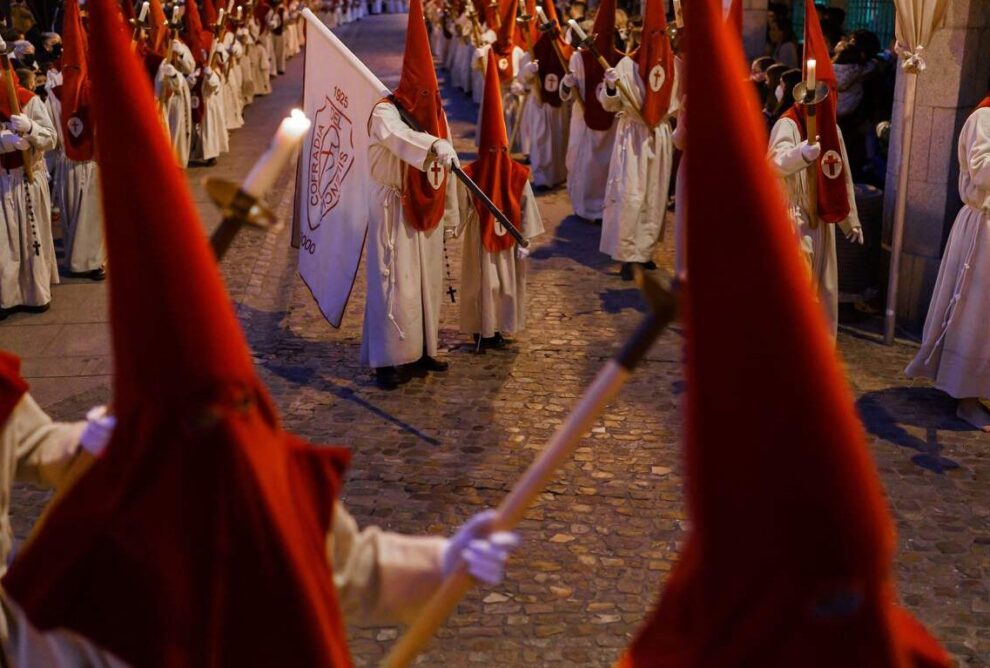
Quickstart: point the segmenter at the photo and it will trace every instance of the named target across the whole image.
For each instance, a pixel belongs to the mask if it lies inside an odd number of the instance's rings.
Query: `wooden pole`
[[[821,156],[820,155],[810,163],[807,169],[808,193],[808,204],[809,224],[811,229],[816,229],[819,223],[818,218],[818,174]],[[816,143],[817,137],[817,115],[816,111],[817,105],[809,104],[806,108],[806,130],[807,140],[812,143]]]
[[[913,134],[918,75],[917,71],[905,70],[905,100],[903,110],[901,144],[901,160],[899,168],[892,232],[891,254],[889,270],[887,295],[884,318],[884,344],[894,345],[896,330],[896,313],[898,294],[900,266],[906,214],[910,159]]]
[[[609,403],[616,397],[638,363],[675,315],[675,300],[673,295],[652,281],[647,283],[645,291],[651,303],[650,313],[620,352],[601,369],[565,422],[560,427],[542,452],[526,471],[499,506],[492,524],[492,531],[506,531],[514,528],[556,472],[568,459]],[[463,565],[445,580],[412,625],[391,650],[382,663],[385,668],[404,668],[419,654],[474,583]]]

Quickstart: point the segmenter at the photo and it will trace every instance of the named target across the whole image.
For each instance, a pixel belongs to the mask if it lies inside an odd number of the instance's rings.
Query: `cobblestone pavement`
[[[260,371],[281,408],[287,427],[317,442],[347,444],[355,454],[345,488],[345,502],[360,521],[410,533],[447,533],[478,510],[496,505],[564,417],[595,372],[643,314],[637,291],[619,280],[616,267],[597,251],[598,229],[571,216],[566,194],[559,190],[539,196],[548,232],[534,244],[529,276],[528,328],[508,350],[476,355],[458,330],[456,306],[443,305],[441,340],[452,369],[445,375],[414,381],[391,393],[379,391],[358,361],[365,280],[363,267],[340,330],[327,325],[295,271],[287,230],[265,235],[248,232],[238,238],[223,268]],[[524,546],[510,564],[504,585],[471,593],[431,645],[422,665],[609,665],[616,658],[654,600],[686,534],[680,454],[681,335],[676,325],[661,338],[640,370],[520,525]],[[968,430],[953,415],[953,402],[926,384],[908,381],[900,373],[917,347],[906,341],[887,349],[863,326],[843,328],[838,343],[898,525],[897,575],[903,600],[966,666],[990,666],[990,480],[989,437]],[[337,32],[388,83],[395,83],[400,67],[404,16],[383,16],[344,27]],[[298,93],[302,59],[296,59],[272,98],[257,103],[233,144],[243,158],[258,154],[265,142],[245,132],[268,133]],[[77,417],[93,402],[107,399],[108,359],[94,360],[103,381],[45,404],[59,418]],[[353,629],[351,647],[357,665],[374,665],[398,635],[397,628]],[[471,157],[474,111],[461,94],[444,89],[459,150]],[[19,534],[27,530],[45,496],[39,491],[19,490],[14,506]],[[212,171],[234,177],[246,172],[250,161],[227,157]],[[276,203],[283,215],[290,211],[288,177]],[[461,255],[455,241],[449,247],[456,285]],[[669,238],[660,259],[669,266]],[[216,218],[200,198],[208,221]]]

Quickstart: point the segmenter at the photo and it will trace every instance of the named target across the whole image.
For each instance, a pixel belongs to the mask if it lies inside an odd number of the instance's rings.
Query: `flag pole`
[[[558,470],[568,459],[609,403],[614,399],[655,341],[674,318],[676,313],[676,296],[656,279],[639,270],[637,280],[649,305],[649,313],[618,353],[603,366],[578,403],[541,453],[525,472],[499,506],[492,524],[492,531],[512,530],[523,518],[526,512]],[[447,577],[412,625],[393,647],[381,665],[385,668],[405,668],[423,650],[436,631],[470,589],[474,582],[463,564]]]
[[[592,36],[587,35],[576,21],[572,19],[568,21],[572,30],[577,36],[581,46],[587,49],[595,57],[602,68],[606,71],[612,68],[602,53],[598,49]],[[639,105],[631,93],[626,86],[624,81],[621,78],[616,81],[617,88],[639,120],[645,124]]]

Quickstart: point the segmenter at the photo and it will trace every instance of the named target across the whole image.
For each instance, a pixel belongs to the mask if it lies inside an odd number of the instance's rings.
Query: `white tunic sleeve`
[[[968,166],[969,178],[976,187],[983,191],[990,190],[990,109],[978,109],[973,115],[972,139],[968,146],[968,156],[966,162]]]
[[[38,405],[29,394],[25,394],[8,419],[2,433],[4,442],[12,442],[15,465],[14,479],[58,488],[80,450],[79,439],[86,426],[86,422],[66,423],[54,422]]]
[[[32,127],[25,137],[36,152],[43,152],[55,149],[57,145],[58,135],[52,117],[44,103],[37,97],[32,97],[21,112],[32,121]]]
[[[360,531],[354,519],[338,501],[334,506],[332,530],[327,539],[327,551],[332,565],[334,581],[341,609],[348,622],[364,625],[378,625],[410,622],[443,581],[442,560],[447,541],[443,537],[411,536],[382,531],[379,527],[368,527]]]
[[[402,161],[415,167],[425,172],[432,145],[439,139],[426,133],[414,131],[404,122],[395,106],[390,103],[384,102],[376,106],[372,114],[370,129],[372,143],[381,145]]]
[[[534,239],[545,232],[542,218],[535,195],[529,182],[524,187],[521,205],[521,221],[522,227],[521,232],[523,237],[528,240]]]
[[[852,178],[852,174],[844,140],[841,130],[838,130],[839,141],[841,150],[841,156],[843,163],[843,176],[845,183],[849,209],[849,216],[838,224],[841,230],[847,234],[854,229],[862,227],[858,215],[858,211],[855,199],[855,190]]]
[[[771,164],[781,177],[788,177],[808,167],[808,163],[803,158],[800,150],[802,141],[796,124],[790,118],[781,118],[773,126],[770,137],[768,157]]]

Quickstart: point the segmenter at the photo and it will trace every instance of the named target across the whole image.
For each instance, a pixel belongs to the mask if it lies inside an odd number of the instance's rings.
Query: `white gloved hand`
[[[175,77],[179,74],[176,69],[173,65],[167,63],[162,66],[162,72],[164,77],[169,78]]]
[[[457,154],[452,145],[447,140],[439,139],[432,145],[432,151],[438,163],[445,169],[449,170],[454,166],[460,166]]]
[[[609,89],[615,89],[617,82],[620,78],[619,74],[615,68],[610,68],[605,71],[604,76],[604,80]]]
[[[489,585],[497,585],[503,580],[505,563],[511,553],[519,544],[519,536],[512,532],[490,532],[489,528],[496,515],[494,510],[487,510],[476,515],[466,522],[448,542],[442,557],[442,565],[444,576],[448,575],[463,561],[466,565],[468,573],[476,579]]]
[[[532,77],[537,75],[539,71],[539,64],[538,60],[534,60],[527,63],[522,69],[522,74],[526,77]]]
[[[173,40],[171,44],[171,52],[177,56],[183,56],[183,47],[182,43],[178,40]]]
[[[578,84],[577,79],[573,74],[569,72],[561,79],[561,85],[567,88],[576,88]]]
[[[526,87],[522,83],[517,80],[513,80],[510,85],[510,93],[515,96],[522,96],[526,94]]]
[[[99,456],[109,442],[116,424],[116,417],[108,415],[106,406],[98,406],[91,409],[87,414],[87,424],[80,438],[80,446],[94,456]]]
[[[25,114],[15,114],[10,117],[10,126],[12,131],[21,135],[29,134],[33,127],[33,123]]]
[[[818,159],[821,153],[821,147],[817,137],[815,143],[810,144],[806,141],[802,142],[800,149],[801,155],[805,162],[810,163]]]
[[[203,68],[203,73],[204,77],[208,79],[212,77],[213,75],[213,71],[211,67],[207,66]]]
[[[10,153],[16,151],[22,151],[29,149],[29,143],[25,138],[6,129],[0,130],[0,153]]]
[[[846,239],[852,243],[863,245],[865,241],[862,227],[858,226],[852,228],[849,232],[845,233]]]
[[[529,249],[517,244],[516,251],[516,255],[519,260],[524,260],[529,257],[530,253]]]

